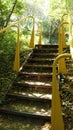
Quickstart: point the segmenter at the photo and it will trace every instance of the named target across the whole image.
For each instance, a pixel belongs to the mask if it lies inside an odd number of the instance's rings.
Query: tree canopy
[[[44,38],[47,38],[51,43],[52,36],[55,36],[56,41],[57,40],[58,30],[58,26],[60,23],[61,18],[64,13],[69,13],[71,15],[71,19],[72,17],[73,7],[72,0],[45,0],[45,3],[44,0],[29,0],[31,1],[27,0],[0,0],[0,29],[4,28],[5,27],[15,21],[25,17],[28,15],[30,15],[34,17],[38,20],[40,20],[41,23],[42,21],[43,29],[43,34]],[[24,22],[26,23],[21,24],[24,31],[23,30],[24,35],[26,32],[26,35],[29,34],[30,30],[30,26],[28,26],[28,24],[31,25],[30,21],[28,20],[26,21]],[[0,33],[1,38],[2,40],[2,36]],[[54,39],[53,42],[55,41]]]

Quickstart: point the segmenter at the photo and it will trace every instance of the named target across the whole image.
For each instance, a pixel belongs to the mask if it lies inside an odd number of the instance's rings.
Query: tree
[[[25,5],[22,0],[0,0],[0,29],[1,29],[5,27],[9,24],[10,21],[14,21],[15,18],[15,21],[20,17],[24,15],[25,7]]]
[[[14,0],[13,2],[9,0],[5,1],[5,0],[2,1],[2,0],[0,2],[0,15],[1,13],[0,17],[1,21],[0,22],[0,29],[1,29],[7,26],[10,20],[12,14],[14,10],[17,3],[17,0]]]

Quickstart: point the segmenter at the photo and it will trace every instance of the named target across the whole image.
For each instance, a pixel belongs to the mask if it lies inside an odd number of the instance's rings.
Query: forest
[[[69,33],[73,34],[72,23],[73,25],[73,1],[71,0],[23,0],[0,0],[0,100],[0,104],[2,104],[6,101],[5,97],[12,84],[16,78],[18,74],[18,72],[13,69],[14,65],[15,56],[17,39],[18,37],[18,33],[19,33],[20,43],[20,49],[19,47],[20,55],[20,67],[24,65],[22,64],[27,61],[26,60],[29,54],[31,54],[33,49],[36,45],[38,45],[39,40],[41,40],[41,44],[46,46],[47,45],[58,45],[59,41],[59,27],[63,19],[63,21],[68,20],[68,16],[63,16],[67,13],[70,17],[70,26],[71,32],[69,32],[69,25],[65,25],[64,29],[67,30],[66,36],[67,48],[62,51],[69,52],[69,45],[70,47],[69,39],[70,41],[69,36],[68,38]],[[65,130],[73,130],[73,75],[72,77],[73,72],[73,68],[72,69],[71,74],[71,78],[64,73],[60,75],[61,79],[60,86],[60,96],[62,104],[62,108],[64,112],[65,116],[65,123],[64,121],[65,126]],[[9,122],[5,122],[1,114],[0,116],[0,130],[17,130],[18,126],[20,128],[18,130],[51,130],[49,126],[48,128],[48,123],[46,123],[46,125],[39,127],[31,128],[25,128],[23,124],[25,123],[12,124],[14,125],[14,128],[11,124],[11,128],[8,123]],[[32,36],[32,31],[34,31],[34,47],[30,47],[30,40]],[[6,30],[2,32],[1,31],[9,26],[20,20],[23,22],[19,22],[18,25],[14,25],[10,27]],[[20,28],[20,32],[18,32],[17,33],[18,28]],[[73,67],[73,62],[72,60],[72,63],[70,67]],[[12,121],[11,117],[8,117],[10,121]],[[38,79],[42,80],[38,75]],[[72,49],[73,47],[73,41],[72,43]],[[54,130],[59,130],[57,129],[51,129]],[[42,39],[39,39],[39,35],[40,37]],[[15,122],[18,122],[15,120],[14,118]],[[5,124],[4,126],[3,128],[3,124]],[[24,127],[20,127],[20,125],[22,126]],[[35,25],[34,23],[35,20]],[[36,62],[36,57],[35,60]],[[21,123],[21,118],[20,121]]]

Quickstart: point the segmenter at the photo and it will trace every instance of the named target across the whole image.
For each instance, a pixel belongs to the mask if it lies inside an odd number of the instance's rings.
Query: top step
[[[58,45],[35,45],[35,48],[58,48]]]

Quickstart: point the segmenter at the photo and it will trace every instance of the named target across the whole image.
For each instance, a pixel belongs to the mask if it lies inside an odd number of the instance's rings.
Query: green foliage
[[[66,6],[68,13],[72,14],[73,12],[73,1],[71,0],[66,0]]]
[[[46,18],[43,22],[43,36],[48,39],[48,42],[53,43],[57,43],[58,37],[58,32],[59,20],[56,20],[56,19],[49,16],[48,21]]]
[[[21,38],[20,42],[21,48],[21,50],[28,48],[29,48],[30,38],[29,40],[30,35],[25,35],[27,36],[22,35]]]
[[[17,16],[18,14],[18,17],[24,15],[24,13],[26,9],[26,7],[22,0],[18,0],[14,11],[14,15]]]
[[[57,0],[59,1],[55,0],[51,0],[50,3],[50,7],[49,14],[55,18],[56,19],[61,19],[61,16],[65,13],[67,12],[66,7],[66,1],[64,0]]]
[[[16,20],[17,19],[22,15],[24,14],[25,6],[22,1],[23,0],[0,0],[0,29],[1,29],[7,26],[9,23],[10,22],[13,20],[14,22],[14,18]]]
[[[4,52],[6,55],[8,53],[9,55],[15,46],[16,42],[16,36],[17,36],[15,31],[12,30],[12,29],[4,33],[3,40],[2,39],[2,44],[0,46],[0,51],[1,49],[3,53]],[[8,51],[7,52],[7,50],[8,50]]]
[[[49,19],[48,21],[47,19],[43,21],[43,35],[44,37],[48,37],[49,36],[50,28]]]
[[[17,1],[18,0],[11,1],[13,0],[1,0],[0,3],[0,15],[1,13],[0,17],[1,21],[0,22],[0,29],[1,29],[6,26],[7,26],[10,20],[12,14],[16,5]]]

